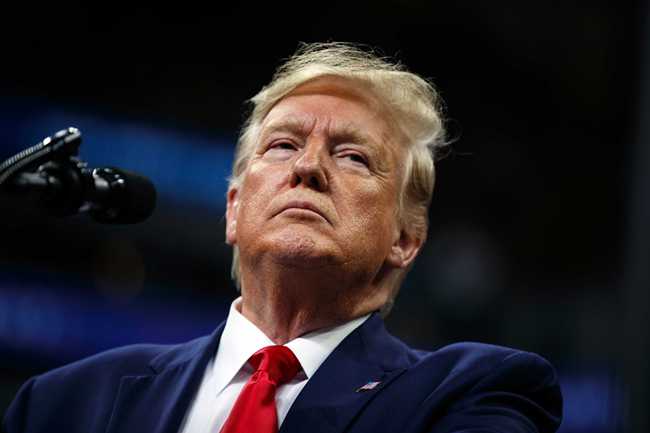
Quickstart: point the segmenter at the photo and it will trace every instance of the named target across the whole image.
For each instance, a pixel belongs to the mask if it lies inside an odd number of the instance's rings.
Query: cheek
[[[249,201],[254,200],[261,194],[268,194],[286,178],[286,174],[276,166],[267,164],[263,162],[258,161],[250,164],[244,181],[242,187],[242,197]]]
[[[254,178],[264,171],[264,169],[268,167],[268,165],[263,162],[259,160],[251,160],[249,163],[247,170],[246,178],[247,180],[250,178]]]
[[[287,178],[285,172],[262,162],[255,162],[250,165],[245,179],[241,187],[240,198],[239,221],[249,221],[256,220],[264,216],[269,204],[278,193]]]
[[[358,189],[352,200],[347,202],[351,204],[347,211],[350,223],[350,228],[357,232],[364,232],[372,238],[382,237],[382,242],[394,230],[397,221],[396,214],[397,199],[393,190],[373,184]]]

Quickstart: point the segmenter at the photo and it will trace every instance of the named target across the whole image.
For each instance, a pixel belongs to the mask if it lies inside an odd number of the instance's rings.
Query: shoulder
[[[157,369],[183,362],[205,347],[208,337],[203,337],[186,343],[174,345],[139,344],[110,350],[55,369],[32,378],[23,385],[5,415],[2,427],[8,432],[21,432],[32,431],[25,426],[45,425],[59,413],[77,413],[81,424],[99,422],[109,416],[113,401],[119,390],[121,379],[128,376],[146,376],[155,374]]]
[[[541,374],[548,380],[552,381],[557,380],[555,370],[546,359],[535,353],[495,345],[471,342],[463,342],[449,345],[432,352],[413,350],[413,367],[424,370],[430,368],[443,369],[450,376],[461,374],[466,377],[482,378],[487,375],[496,374],[500,372],[507,372],[511,374],[524,373],[529,377],[532,373]],[[521,371],[522,367],[526,371]]]
[[[428,405],[445,408],[445,416],[440,419],[440,425],[452,426],[458,424],[470,425],[486,421],[502,426],[528,425],[531,431],[555,431],[560,422],[562,411],[562,399],[556,371],[548,361],[537,354],[505,347],[479,343],[465,342],[446,346],[432,352],[411,351],[412,362],[403,377],[413,387],[420,383],[420,398]]]
[[[153,373],[156,367],[162,364],[172,364],[177,361],[181,362],[186,354],[191,353],[196,346],[200,346],[209,337],[203,337],[185,343],[172,345],[152,344],[140,344],[121,347],[106,351],[55,369],[36,377],[34,385],[44,385],[77,382],[84,382],[111,381],[115,377],[148,375]]]

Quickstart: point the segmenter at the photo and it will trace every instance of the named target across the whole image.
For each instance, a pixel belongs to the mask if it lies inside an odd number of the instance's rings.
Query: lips
[[[294,200],[287,203],[282,206],[280,210],[276,214],[276,215],[281,213],[287,210],[294,209],[301,209],[310,211],[316,213],[329,223],[331,223],[330,221],[322,210],[312,203],[307,201],[298,201]]]

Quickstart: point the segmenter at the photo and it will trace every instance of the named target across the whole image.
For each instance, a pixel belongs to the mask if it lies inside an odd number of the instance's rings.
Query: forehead
[[[379,145],[394,141],[396,135],[392,132],[390,117],[377,98],[361,84],[337,77],[327,77],[314,80],[299,86],[274,105],[262,122],[262,133],[271,133],[276,130],[284,130],[297,133],[310,133],[315,130],[319,132],[324,131],[332,135],[352,136],[365,142],[373,142]]]

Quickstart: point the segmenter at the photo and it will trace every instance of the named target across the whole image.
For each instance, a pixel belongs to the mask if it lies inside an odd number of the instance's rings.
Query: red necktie
[[[278,429],[278,422],[275,401],[276,388],[292,380],[300,369],[300,363],[290,349],[284,346],[268,346],[256,352],[248,361],[256,370],[240,393],[220,433],[276,433]]]

